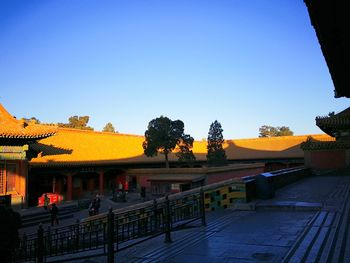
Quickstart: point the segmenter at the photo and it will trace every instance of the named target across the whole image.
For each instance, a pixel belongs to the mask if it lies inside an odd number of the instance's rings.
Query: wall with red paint
[[[209,173],[207,176],[207,184],[210,184],[215,183],[233,178],[238,178],[246,176],[255,175],[259,174],[264,172],[264,167],[260,167],[262,168],[256,168],[250,169],[246,168],[246,169],[235,170],[219,173]]]
[[[307,152],[305,155],[305,163],[310,167],[313,169],[326,169],[345,168],[346,166],[346,154],[345,150],[330,150],[326,151],[317,151]]]

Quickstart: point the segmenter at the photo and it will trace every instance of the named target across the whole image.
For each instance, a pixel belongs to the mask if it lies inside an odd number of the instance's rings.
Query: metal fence
[[[109,213],[92,220],[81,222],[64,227],[44,230],[40,224],[37,233],[20,238],[20,245],[16,252],[16,262],[30,261],[39,262],[53,261],[57,257],[61,257],[67,254],[71,254],[70,259],[74,259],[83,257],[81,252],[99,250],[99,254],[103,255],[107,254],[108,262],[114,262],[114,253],[121,250],[159,235],[165,234],[165,242],[171,242],[171,231],[178,227],[196,220],[201,219],[202,225],[205,225],[204,195],[202,188],[200,191],[190,193],[186,195],[177,195],[173,197],[160,198],[142,207],[121,212],[114,212],[110,209]]]

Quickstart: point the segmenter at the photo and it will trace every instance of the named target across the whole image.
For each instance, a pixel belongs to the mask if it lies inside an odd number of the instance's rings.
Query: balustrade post
[[[21,251],[24,251],[24,258],[27,259],[27,237],[26,233],[23,233],[21,245]]]
[[[153,223],[154,227],[154,231],[157,231],[158,229],[158,216],[157,205],[157,201],[155,198],[153,201],[153,210],[154,220],[153,218],[154,222]]]
[[[200,208],[200,213],[202,224],[202,226],[206,226],[207,225],[206,222],[205,205],[204,192],[202,187],[200,190],[200,198],[199,202]]]
[[[79,219],[76,219],[75,230],[75,234],[76,238],[75,239],[76,243],[75,246],[76,244],[76,248],[77,252],[79,250],[79,246],[80,232],[80,228],[79,223],[80,223]]]
[[[170,201],[167,194],[166,199],[166,211],[165,215],[166,219],[165,239],[165,243],[170,243],[172,242],[171,237],[171,216]]]
[[[112,208],[110,208],[108,213],[108,217],[107,234],[107,257],[108,263],[114,263],[114,214],[112,210]]]
[[[51,255],[52,251],[52,242],[51,231],[51,227],[49,226],[47,227],[46,240],[46,247],[48,251],[47,250],[48,255]]]
[[[119,222],[118,215],[115,215],[115,227],[116,227],[115,231],[116,235],[115,238],[116,240],[115,239],[116,243],[116,251],[120,250],[119,249]]]
[[[37,249],[36,253],[37,259],[37,263],[43,263],[44,261],[44,232],[41,222],[37,231]]]

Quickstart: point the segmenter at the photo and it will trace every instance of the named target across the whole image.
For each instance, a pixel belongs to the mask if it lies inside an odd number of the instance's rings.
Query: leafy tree
[[[116,132],[114,127],[112,123],[108,122],[103,129],[103,132],[110,132],[114,133]]]
[[[171,153],[180,142],[183,137],[184,129],[184,124],[181,120],[177,120],[173,121],[167,117],[161,116],[157,118],[150,121],[148,125],[148,128],[145,132],[145,140],[143,143],[143,147],[145,155],[149,157],[156,156],[159,152],[164,154],[165,158],[166,168],[169,168],[168,154]]]
[[[37,118],[33,117],[29,118],[23,118],[21,119],[28,123],[40,124],[40,122]]]
[[[291,136],[294,134],[293,131],[291,131],[289,127],[283,126],[279,127],[275,127],[266,125],[264,125],[259,128],[259,137],[267,137],[286,136]]]
[[[222,166],[227,165],[227,158],[225,150],[223,149],[223,145],[224,141],[222,131],[223,133],[223,130],[221,125],[216,119],[210,126],[209,133],[208,131],[207,146],[207,159],[209,166]]]
[[[293,136],[294,132],[289,129],[291,128],[284,126],[280,126],[282,127],[278,127],[277,126],[278,130],[277,136]]]
[[[73,116],[68,119],[69,123],[58,123],[58,126],[61,127],[73,128],[77,129],[88,130],[93,130],[93,128],[89,126],[87,126],[87,124],[89,121],[89,116]]]
[[[191,166],[195,161],[196,159],[191,149],[193,146],[194,138],[187,134],[184,134],[180,140],[178,144],[178,151],[176,154],[176,156],[180,159],[177,159],[181,162],[184,162]]]

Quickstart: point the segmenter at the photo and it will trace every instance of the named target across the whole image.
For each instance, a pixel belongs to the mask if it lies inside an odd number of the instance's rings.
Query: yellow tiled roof
[[[41,125],[32,123],[28,123],[22,120],[18,120],[8,113],[1,103],[0,105],[0,138],[23,139],[35,139],[44,138],[52,135],[56,133],[58,127],[47,125]]]
[[[142,143],[144,140],[144,136],[100,132],[81,130],[62,128],[58,128],[58,134],[38,141],[38,144],[32,146],[39,154],[37,158],[33,158],[29,163],[33,166],[51,166],[82,164],[89,164],[128,163],[163,162],[165,157],[161,154],[155,157],[146,157],[143,153]],[[228,140],[224,145],[228,159],[242,159],[289,158],[303,158],[303,152],[300,148],[300,144],[306,140],[309,135],[302,136],[288,136],[268,138],[261,138]],[[197,160],[206,160],[206,141],[195,141],[193,151],[196,156]],[[316,140],[329,140],[333,139],[327,135],[310,135]],[[169,160],[177,160],[175,155],[171,154]]]

